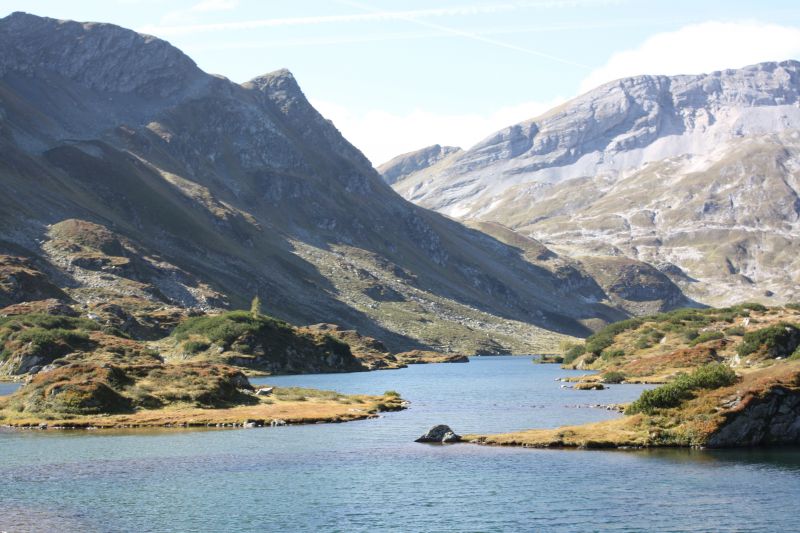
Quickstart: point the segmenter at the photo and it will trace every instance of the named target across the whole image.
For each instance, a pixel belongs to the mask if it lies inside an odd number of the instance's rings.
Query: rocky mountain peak
[[[203,73],[189,57],[165,41],[111,24],[67,21],[16,12],[0,20],[0,78],[15,73],[25,76],[41,76],[54,75],[69,79],[98,91],[136,95],[147,98],[161,98],[171,96],[192,81],[202,77]]]
[[[244,88],[254,89],[266,94],[270,100],[277,104],[283,112],[287,112],[291,109],[297,106],[311,107],[293,74],[286,67],[278,70],[259,76],[243,84]]]

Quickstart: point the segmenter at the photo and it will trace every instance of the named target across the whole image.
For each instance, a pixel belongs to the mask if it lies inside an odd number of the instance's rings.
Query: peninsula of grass
[[[260,426],[348,421],[375,417],[379,412],[403,409],[404,402],[398,394],[391,391],[381,396],[361,395],[347,395],[314,389],[270,387],[266,395],[252,387],[244,374],[232,367],[191,363],[120,366],[105,364],[82,363],[66,365],[54,370],[38,374],[27,384],[10,396],[0,398],[0,425],[14,427],[61,428],[222,427]]]
[[[593,370],[593,374],[568,379],[577,382],[576,388],[589,389],[596,383],[662,383],[660,387],[646,391],[626,408],[624,417],[598,423],[549,429],[537,429],[497,435],[466,435],[464,441],[482,444],[539,447],[581,447],[586,448],[678,446],[683,447],[725,447],[790,444],[800,443],[800,305],[768,308],[760,304],[748,303],[723,309],[684,309],[652,316],[632,319],[611,325],[588,338],[585,343],[566,347],[564,358],[566,368]]]

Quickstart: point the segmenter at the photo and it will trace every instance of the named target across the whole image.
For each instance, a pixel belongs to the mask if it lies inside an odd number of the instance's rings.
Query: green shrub
[[[634,345],[637,349],[641,350],[649,348],[653,345],[647,337],[639,337],[636,341]]]
[[[610,324],[601,330],[587,338],[585,348],[587,353],[592,353],[599,356],[603,350],[614,344],[614,339],[617,335],[629,330],[637,328],[645,322],[640,318],[633,318]]]
[[[736,382],[736,374],[731,368],[722,363],[711,363],[695,369],[691,374],[684,374],[679,376],[672,382],[654,389],[646,391],[626,409],[626,414],[633,414],[637,413],[652,414],[658,409],[675,407],[684,401],[693,397],[693,391],[700,389],[714,389],[730,385]]]
[[[584,354],[586,350],[584,345],[574,345],[564,354],[562,360],[563,364],[570,364],[576,360],[579,357]]]
[[[58,357],[64,355],[72,350],[86,346],[89,341],[89,336],[85,333],[80,331],[63,329],[59,328],[53,329],[46,329],[36,327],[29,328],[15,334],[13,339],[22,343],[30,343],[34,351],[40,355],[46,356],[52,358]]]
[[[210,347],[209,343],[201,341],[189,341],[183,344],[183,350],[187,353],[193,355],[206,350]]]
[[[601,359],[605,360],[609,360],[614,358],[623,357],[625,354],[624,350],[618,349],[611,350],[605,349],[601,354]]]
[[[741,326],[733,326],[735,327],[726,328],[724,331],[725,335],[732,336],[744,336],[745,334],[745,328]]]
[[[745,302],[736,307],[747,310],[763,312],[767,311],[767,307],[759,303],[751,302]]]
[[[763,345],[768,351],[769,355],[773,357],[782,356],[787,356],[793,353],[797,347],[800,340],[800,329],[793,325],[786,323],[781,323],[776,325],[770,326],[746,333],[741,342],[737,347],[737,352],[739,356],[744,357],[758,351]]]
[[[264,315],[254,316],[248,311],[233,311],[217,315],[192,317],[177,326],[171,335],[178,341],[186,340],[192,334],[205,336],[211,343],[218,343],[227,347],[238,338],[249,333],[261,333],[267,330],[287,330],[292,329],[289,325],[279,320]]]
[[[796,310],[800,311],[800,303],[789,303],[784,305],[784,307],[788,309]]]
[[[736,382],[736,374],[729,366],[723,363],[710,363],[700,367],[684,378],[687,386],[691,389],[715,389],[731,385]]]
[[[601,378],[603,382],[612,384],[616,384],[621,383],[626,379],[626,375],[624,373],[617,371],[610,371],[602,374]]]
[[[91,331],[100,329],[100,326],[95,322],[85,318],[81,318],[58,315],[51,315],[40,313],[32,313],[24,315],[14,315],[6,317],[0,317],[0,328],[18,331],[27,327],[37,327],[45,329],[65,329],[74,330],[78,329]]]
[[[700,334],[698,330],[695,329],[684,332],[684,336],[685,340],[690,342],[694,340],[699,337]]]
[[[384,392],[384,396],[396,397],[400,397],[400,395],[397,391],[393,390],[388,390]]]
[[[698,325],[704,325],[710,322],[712,320],[706,315],[715,310],[701,310],[693,308],[682,308],[666,313],[662,313],[654,316],[653,320],[660,323],[663,322],[669,323],[675,325],[680,325],[685,322],[689,322]]]
[[[635,343],[635,347],[638,349],[646,349],[659,342],[663,339],[664,333],[651,327],[646,327],[641,332]]]
[[[676,333],[681,332],[685,330],[685,326],[681,323],[676,324],[669,322],[665,322],[658,325],[663,331],[668,332]]]
[[[598,333],[589,337],[586,342],[585,349],[586,352],[598,354],[613,344],[614,340],[614,335]]]
[[[724,338],[724,333],[717,331],[708,331],[700,334],[696,337],[690,341],[689,346],[695,346],[698,344],[714,340],[718,340]]]

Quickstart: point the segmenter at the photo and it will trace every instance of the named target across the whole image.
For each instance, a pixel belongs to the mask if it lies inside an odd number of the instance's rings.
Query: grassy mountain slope
[[[363,155],[309,104],[289,71],[276,71],[241,85],[201,72],[188,57],[164,42],[111,25],[53,20],[17,13],[0,21],[0,48],[5,52],[0,67],[0,179],[4,188],[0,252],[30,258],[74,298],[86,302],[96,295],[136,296],[187,307],[213,308],[242,307],[258,293],[267,312],[294,323],[335,322],[381,340],[394,350],[425,348],[463,352],[529,352],[549,349],[565,335],[586,335],[593,326],[619,318],[625,311],[614,302],[592,296],[594,289],[563,291],[558,275],[528,260],[519,248],[404,201],[385,184]],[[94,235],[109,233],[115,251],[85,243],[81,231]]]

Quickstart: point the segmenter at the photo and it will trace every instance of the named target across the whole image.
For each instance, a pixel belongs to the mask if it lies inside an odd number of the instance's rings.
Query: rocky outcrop
[[[303,327],[302,331],[310,331],[317,335],[328,335],[349,345],[352,355],[365,367],[370,370],[402,368],[404,366],[386,347],[382,342],[371,337],[361,335],[358,331],[345,329],[335,324],[322,323]]]
[[[399,361],[405,364],[417,364],[440,363],[469,363],[469,358],[467,355],[454,353],[444,353],[432,351],[416,350],[398,353],[394,355]]]
[[[83,220],[69,219],[50,226],[42,248],[47,258],[80,285],[104,290],[122,299],[156,300],[187,308],[213,309],[228,306],[226,297],[190,273],[170,263],[151,250],[144,249],[141,245],[110,230],[102,225]],[[104,310],[124,322],[123,309],[108,307]]]
[[[400,155],[377,167],[377,170],[388,184],[392,185],[406,177],[413,174],[427,169],[445,159],[462,151],[460,147],[442,146],[437,144],[416,151]]]
[[[364,371],[368,369],[353,354],[347,343],[323,331],[296,327],[271,317],[242,311],[236,311],[221,314],[189,318],[176,328],[171,335],[160,342],[161,351],[170,361],[201,360],[224,364],[264,373],[279,374],[340,372]]]
[[[28,301],[52,299],[59,301],[70,301],[69,296],[57,286],[27,258],[7,255],[0,255],[0,306],[6,306]]]
[[[600,285],[608,299],[623,309],[634,315],[644,315],[671,310],[676,308],[690,306],[694,303],[687,299],[680,289],[668,276],[649,264],[623,257],[602,257],[584,257],[579,259],[580,266]]]
[[[766,391],[756,398],[751,398],[726,416],[726,421],[718,430],[709,437],[707,443],[707,447],[745,447],[782,444],[800,444],[800,391],[780,386],[776,386]]]
[[[422,436],[415,440],[415,442],[426,443],[455,443],[461,441],[461,436],[457,434],[447,425],[435,425]]]

